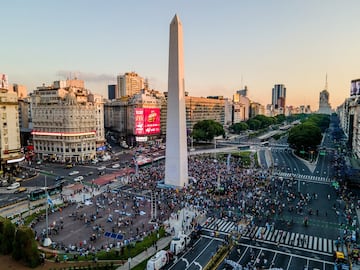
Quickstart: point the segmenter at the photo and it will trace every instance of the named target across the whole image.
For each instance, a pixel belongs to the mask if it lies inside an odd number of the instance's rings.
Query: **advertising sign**
[[[160,133],[160,109],[158,108],[136,108],[135,111],[135,127],[134,134],[137,135],[151,135]]]

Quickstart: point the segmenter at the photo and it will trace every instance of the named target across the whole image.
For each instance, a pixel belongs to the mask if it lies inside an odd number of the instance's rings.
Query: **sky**
[[[139,0],[135,1],[117,0],[61,0],[12,0],[1,3],[1,29],[0,72],[8,75],[9,83],[25,84],[29,93],[43,84],[50,85],[53,81],[76,77],[85,81],[86,88],[107,98],[107,84],[115,84],[117,75],[133,71],[148,79],[150,88],[163,92],[167,91],[169,32],[169,24],[176,13],[183,24],[185,88],[191,96],[219,95],[230,98],[238,90],[247,85],[249,98],[264,105],[271,103],[271,89],[276,84],[284,84],[287,89],[286,103],[293,106],[310,105],[313,110],[318,108],[319,94],[325,87],[326,75],[331,106],[336,109],[349,96],[351,80],[360,78],[360,52],[359,17],[360,1],[356,0],[202,0]]]

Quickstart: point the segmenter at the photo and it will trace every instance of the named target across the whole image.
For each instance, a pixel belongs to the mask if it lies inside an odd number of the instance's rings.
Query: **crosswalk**
[[[315,182],[322,182],[329,183],[333,180],[330,179],[332,178],[319,176],[309,175],[297,174],[280,172],[279,171],[278,176],[280,176],[286,178],[291,178],[298,179],[306,181]]]
[[[336,246],[336,240],[321,237],[310,235],[287,231],[268,228],[260,226],[254,226],[249,230],[244,229],[242,232],[242,237],[249,239],[255,239],[258,241],[268,242],[290,247],[298,248],[320,252],[328,254],[332,254],[334,251],[338,250]],[[238,229],[238,225],[234,222],[221,219],[209,218],[203,226],[203,229],[216,231],[228,234],[233,231]],[[339,249],[346,254],[347,253],[346,248],[340,246]]]

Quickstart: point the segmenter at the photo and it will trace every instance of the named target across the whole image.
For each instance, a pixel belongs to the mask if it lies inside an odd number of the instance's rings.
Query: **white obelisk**
[[[165,184],[176,187],[185,187],[188,183],[188,162],[186,121],[185,98],[184,75],[183,48],[183,38],[182,25],[177,15],[175,15],[170,24],[169,53],[168,82],[167,111],[166,140],[165,180]]]

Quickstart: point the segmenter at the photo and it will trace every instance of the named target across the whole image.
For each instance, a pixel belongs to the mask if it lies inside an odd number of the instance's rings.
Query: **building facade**
[[[119,74],[117,77],[117,92],[119,93],[115,93],[116,98],[127,96],[132,96],[138,93],[140,93],[141,90],[145,88],[145,82],[144,78],[140,77],[137,73],[133,72],[128,72],[120,76]]]
[[[329,93],[326,89],[320,92],[319,101],[319,108],[318,113],[321,114],[331,114],[332,112],[332,110],[329,101]]]
[[[105,143],[104,128],[104,114],[102,96],[90,94],[89,90],[85,89],[83,80],[76,80],[59,81],[55,81],[53,85],[37,87],[31,96],[33,131],[32,130],[34,150],[38,158],[61,162],[86,162],[95,159],[97,152],[103,152]]]
[[[1,175],[6,177],[11,175],[14,169],[20,161],[24,160],[24,156],[21,151],[20,134],[19,120],[18,105],[18,98],[16,93],[12,91],[9,91],[9,87],[6,75],[2,75],[0,81],[0,149]]]
[[[118,88],[116,84],[114,85],[108,85],[108,99],[111,100],[119,98],[119,91],[117,90]]]

